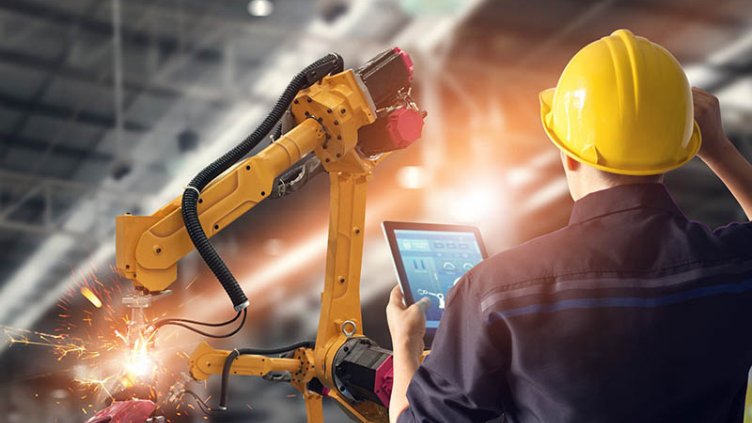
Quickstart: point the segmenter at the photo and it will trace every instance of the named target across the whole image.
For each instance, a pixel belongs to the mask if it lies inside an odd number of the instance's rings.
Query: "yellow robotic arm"
[[[231,374],[263,376],[271,372],[289,371],[292,384],[304,394],[310,422],[322,421],[321,395],[331,396],[351,416],[361,421],[386,421],[391,362],[390,354],[363,336],[359,289],[365,212],[366,186],[373,169],[388,152],[405,147],[420,137],[424,115],[409,97],[413,66],[406,53],[396,47],[381,54],[357,70],[348,70],[326,76],[312,75],[316,82],[296,94],[291,106],[295,127],[254,156],[241,161],[200,190],[196,208],[205,237],[211,237],[270,195],[276,178],[313,151],[330,177],[330,218],[326,270],[318,331],[314,348],[298,348],[291,358],[275,358],[214,349],[205,343],[199,345],[190,357],[191,375],[199,381],[223,372]],[[177,198],[150,216],[121,215],[116,218],[117,270],[143,292],[156,293],[166,290],[177,278],[177,262],[194,248],[182,216],[181,199]],[[357,352],[365,349],[376,359],[365,363]],[[236,310],[241,311],[248,302],[232,300]],[[367,377],[353,377],[348,372],[356,368]]]
[[[292,105],[292,113],[298,125],[255,156],[243,161],[204,189],[201,193],[198,208],[201,224],[208,238],[216,234],[268,196],[276,178],[309,153],[315,150],[325,167],[342,167],[339,162],[347,162],[357,166],[368,167],[367,161],[353,156],[358,129],[376,120],[376,112],[358,87],[352,69],[334,76],[328,76],[318,84],[300,93]],[[184,225],[180,207],[181,198],[177,198],[150,216],[121,215],[116,218],[117,259],[116,266],[119,273],[150,292],[158,292],[166,289],[177,279],[177,262],[194,248]]]

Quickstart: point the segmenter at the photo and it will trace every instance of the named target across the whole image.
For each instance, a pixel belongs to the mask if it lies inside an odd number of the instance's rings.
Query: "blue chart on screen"
[[[446,305],[447,296],[460,277],[482,260],[482,254],[473,232],[451,232],[410,230],[395,230],[394,234],[413,298],[416,302],[423,298],[428,298],[431,302],[426,314],[427,328],[436,328]]]

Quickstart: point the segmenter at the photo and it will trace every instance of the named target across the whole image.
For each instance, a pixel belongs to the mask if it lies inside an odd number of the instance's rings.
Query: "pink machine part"
[[[418,111],[413,109],[402,108],[396,110],[389,114],[387,128],[397,149],[405,148],[421,137],[424,121],[422,114]]]
[[[393,51],[401,57],[405,65],[409,72],[409,80],[412,81],[414,66],[413,62],[411,58],[407,52],[398,47],[393,47]]]
[[[388,408],[390,403],[390,398],[393,385],[393,356],[389,355],[387,359],[380,365],[376,372],[374,391],[381,401],[384,406]]]
[[[130,400],[126,401],[115,401],[108,407],[97,412],[93,417],[86,421],[86,423],[145,423],[152,415],[156,408],[156,404],[149,400]]]

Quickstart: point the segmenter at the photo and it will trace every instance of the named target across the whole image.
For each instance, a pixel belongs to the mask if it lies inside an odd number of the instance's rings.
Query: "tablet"
[[[423,298],[427,298],[431,301],[426,313],[426,324],[427,340],[431,340],[437,328],[446,305],[446,301],[452,288],[466,272],[488,256],[478,228],[474,226],[385,221],[383,227],[392,255],[401,289],[408,306]]]

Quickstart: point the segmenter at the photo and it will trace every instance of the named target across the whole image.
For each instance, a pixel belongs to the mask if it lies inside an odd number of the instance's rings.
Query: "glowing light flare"
[[[99,298],[90,288],[86,286],[82,286],[80,290],[81,294],[93,305],[97,308],[102,308],[103,305],[101,300]]]
[[[422,189],[427,185],[428,179],[425,169],[419,166],[404,166],[398,170],[396,175],[398,184],[405,189]]]
[[[500,211],[500,196],[502,193],[499,189],[491,186],[475,185],[466,189],[450,192],[446,202],[449,206],[448,211],[451,217],[457,221],[464,223],[474,223],[491,217],[496,213]]]
[[[271,256],[281,256],[286,250],[285,242],[280,239],[276,238],[272,238],[265,241],[262,248],[265,253]]]
[[[274,9],[274,4],[269,0],[250,0],[247,6],[248,13],[252,16],[259,17],[265,17],[271,15]]]
[[[125,378],[134,384],[139,380],[149,380],[155,375],[157,367],[156,362],[149,347],[151,341],[151,337],[142,332],[137,334],[132,348],[126,351],[124,370]]]
[[[125,367],[126,373],[129,379],[134,379],[138,380],[149,379],[154,373],[156,369],[156,363],[148,352],[143,350],[130,351]]]

